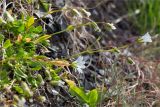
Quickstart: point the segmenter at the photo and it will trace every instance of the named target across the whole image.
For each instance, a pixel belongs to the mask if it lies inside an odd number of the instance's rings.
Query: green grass
[[[131,17],[131,21],[133,22],[133,25],[137,27],[140,33],[144,34],[144,33],[149,31],[149,32],[157,34],[158,33],[160,33],[160,5],[159,7],[160,3],[160,0],[127,0],[128,6],[128,8],[129,12],[133,12],[137,10],[138,8],[140,11],[141,12],[137,15],[135,15]]]

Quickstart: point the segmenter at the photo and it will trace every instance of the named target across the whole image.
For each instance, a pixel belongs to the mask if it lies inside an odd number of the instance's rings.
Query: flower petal
[[[83,73],[82,69],[78,68],[77,69],[78,73],[82,74]]]
[[[76,62],[80,62],[83,61],[83,57],[81,56],[79,56],[76,61]]]
[[[141,38],[143,42],[152,42],[152,40],[150,34],[148,32],[143,36]]]

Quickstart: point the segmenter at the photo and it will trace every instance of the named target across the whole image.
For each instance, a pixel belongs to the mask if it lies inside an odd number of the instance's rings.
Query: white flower
[[[86,68],[85,63],[85,61],[83,57],[81,56],[79,56],[76,61],[72,62],[75,64],[76,68],[76,69],[79,73],[83,73],[83,69]]]
[[[147,32],[145,35],[140,38],[142,42],[147,43],[148,42],[152,42],[152,40],[150,34]]]
[[[54,95],[58,95],[59,93],[59,92],[53,89],[52,90],[52,94]]]
[[[113,30],[117,29],[116,28],[113,23],[107,23],[108,27],[112,29]]]

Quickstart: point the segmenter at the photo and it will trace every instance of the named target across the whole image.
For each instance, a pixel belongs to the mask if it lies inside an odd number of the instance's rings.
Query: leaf
[[[1,33],[0,36],[0,44],[4,39],[4,37]]]
[[[98,93],[97,89],[94,89],[90,91],[88,95],[89,100],[89,104],[91,107],[93,107],[91,106],[96,107],[96,104],[98,100]]]
[[[15,75],[22,78],[27,78],[27,76],[20,68],[16,68],[14,71]]]
[[[48,39],[52,36],[50,35],[46,35],[42,36],[35,40],[34,43],[36,44]]]
[[[0,88],[2,84],[2,87],[5,83],[6,84],[10,83],[8,76],[8,72],[3,70],[1,70],[0,73]],[[1,68],[0,67],[0,69],[1,69]]]
[[[55,60],[50,62],[52,63],[56,66],[63,67],[67,66],[66,67],[70,66],[69,62],[65,60]]]
[[[8,79],[7,76],[8,76],[8,72],[6,71],[0,71],[0,80],[7,79]]]
[[[66,81],[70,88],[70,91],[72,95],[76,96],[81,100],[84,102],[88,103],[88,99],[86,94],[85,94],[84,90],[83,90],[75,85],[74,81],[66,79],[65,81]]]
[[[75,82],[71,80],[65,79],[66,82],[70,87],[74,87],[75,86]]]
[[[52,78],[50,71],[46,70],[45,73],[46,78],[47,80],[51,80]]]
[[[43,29],[42,30],[42,26],[39,26],[34,29],[34,33],[41,33]]]
[[[34,17],[32,15],[32,18],[31,16],[26,24],[26,27],[27,29],[32,25],[34,24]]]
[[[38,96],[38,100],[43,103],[44,102],[47,100],[45,96]]]
[[[46,0],[40,0],[40,3],[42,7],[43,7],[46,12],[50,11],[49,10],[49,6],[50,4],[46,2],[44,1]]]
[[[54,80],[58,80],[56,81],[60,80],[60,79],[59,75],[55,72],[55,70],[50,69],[51,76],[53,79]]]
[[[41,69],[42,68],[42,64],[40,62],[36,61],[29,61],[28,64],[32,70],[36,71],[37,69],[37,71]]]
[[[23,58],[26,54],[26,53],[22,47],[20,48],[19,49],[16,55],[17,58]]]
[[[8,47],[12,46],[12,44],[9,39],[5,41],[3,45],[3,48],[7,49]]]
[[[25,31],[25,25],[24,24],[22,25],[17,29],[19,31],[17,32],[21,32],[20,33]]]
[[[16,50],[15,51],[12,47],[8,47],[10,48],[7,48],[6,56],[9,57],[13,56],[13,54],[14,54]]]
[[[31,26],[29,31],[27,32],[32,33],[38,34],[41,33],[43,29],[42,26],[36,26],[38,27]]]
[[[76,86],[72,87],[70,87],[70,91],[72,91],[72,94],[76,95],[78,98],[84,102],[88,103],[88,98],[84,91],[85,90],[83,90],[80,88]]]
[[[41,55],[36,55],[32,57],[34,58],[33,59],[38,61],[43,60],[47,60],[49,59],[45,56]]]
[[[27,97],[29,97],[33,96],[33,93],[30,89],[26,82],[21,82],[21,85],[23,89],[24,93]]]
[[[38,86],[37,82],[35,78],[31,76],[30,75],[27,79],[28,81],[31,85],[32,86],[38,87]]]
[[[38,81],[40,85],[44,85],[44,81],[41,75],[39,73],[37,76],[37,83]]]
[[[13,85],[13,89],[19,93],[19,94],[23,94],[23,89],[19,86],[15,85],[14,87]]]

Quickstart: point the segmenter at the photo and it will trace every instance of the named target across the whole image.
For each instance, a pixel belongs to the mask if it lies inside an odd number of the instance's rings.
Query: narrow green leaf
[[[21,69],[17,68],[14,70],[15,75],[22,78],[27,78],[27,76]]]
[[[72,91],[72,94],[76,96],[81,100],[86,103],[88,103],[88,98],[84,91],[85,90],[83,90],[80,88],[76,86],[72,86],[74,87],[70,87],[70,91]]]
[[[48,39],[52,36],[50,35],[46,35],[42,36],[35,40],[34,43],[36,44]]]
[[[3,48],[7,49],[8,47],[12,46],[12,44],[9,39],[5,41],[3,45]]]
[[[23,94],[23,90],[20,86],[16,85],[17,86],[13,86],[13,89],[20,94]]]

